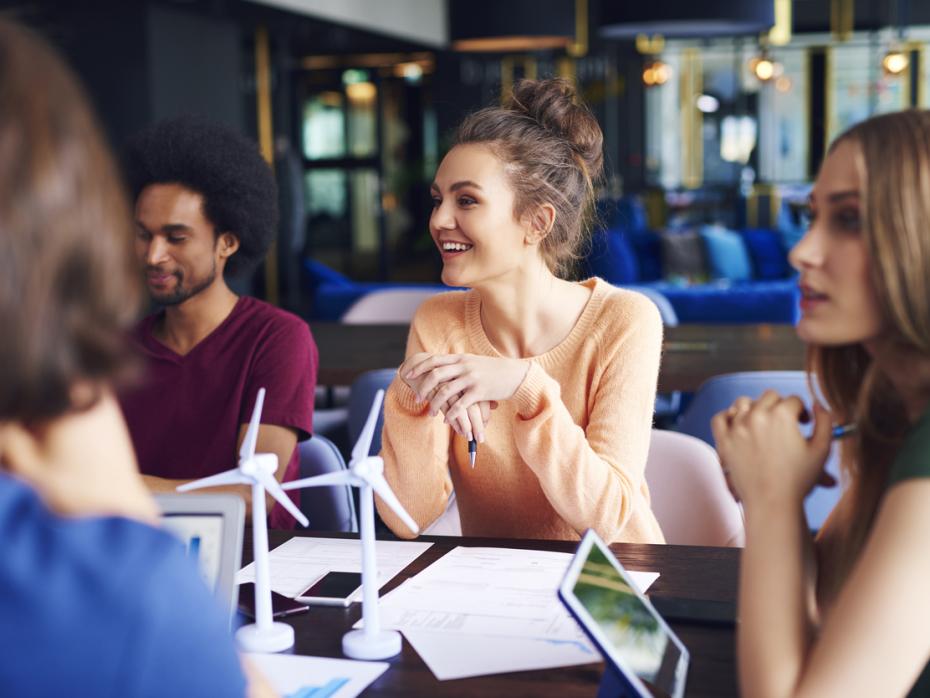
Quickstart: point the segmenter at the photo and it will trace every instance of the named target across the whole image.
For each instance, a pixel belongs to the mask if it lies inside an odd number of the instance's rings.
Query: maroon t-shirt
[[[240,297],[230,315],[210,334],[185,355],[179,355],[152,336],[152,328],[163,316],[163,311],[143,319],[132,335],[146,362],[146,372],[142,382],[119,396],[143,474],[173,479],[200,478],[234,468],[238,460],[237,442],[240,426],[249,422],[259,388],[267,388],[261,422],[296,429],[299,442],[308,438],[312,430],[312,416],[319,355],[306,321],[252,297]],[[268,523],[274,528],[294,528],[295,520],[279,505],[274,505]],[[284,480],[295,480],[299,471],[299,456],[296,447],[287,467]],[[299,492],[294,491],[291,498],[299,504]]]

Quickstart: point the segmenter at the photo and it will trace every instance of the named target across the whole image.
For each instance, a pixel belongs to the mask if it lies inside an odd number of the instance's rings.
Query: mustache
[[[172,275],[177,276],[181,273],[177,270],[173,271],[154,266],[146,265],[144,269],[145,274]]]

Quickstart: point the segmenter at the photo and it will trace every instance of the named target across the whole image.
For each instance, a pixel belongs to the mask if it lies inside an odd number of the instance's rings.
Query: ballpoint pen
[[[856,422],[834,426],[832,430],[832,439],[841,439],[856,432],[857,428]]]
[[[475,464],[477,449],[477,442],[474,438],[468,441],[468,447],[469,457],[471,468],[475,468]]]

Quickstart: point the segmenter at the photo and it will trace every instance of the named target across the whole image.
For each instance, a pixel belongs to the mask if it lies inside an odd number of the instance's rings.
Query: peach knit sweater
[[[530,359],[528,374],[514,396],[492,412],[484,443],[479,444],[475,469],[470,467],[466,441],[444,424],[442,415],[429,417],[427,403],[417,405],[414,394],[398,376],[387,390],[382,446],[386,477],[405,508],[422,528],[441,516],[454,486],[464,535],[537,539],[576,539],[590,527],[608,542],[665,542],[652,510],[644,472],[649,444],[661,349],[662,323],[653,303],[640,294],[615,288],[598,278],[581,282],[593,292],[572,332],[552,350]],[[480,318],[480,296],[474,291],[441,293],[423,303],[412,322],[406,356],[423,351],[440,354],[459,353],[499,356],[484,332]],[[400,536],[410,536],[405,526],[379,502],[377,510],[390,528]]]

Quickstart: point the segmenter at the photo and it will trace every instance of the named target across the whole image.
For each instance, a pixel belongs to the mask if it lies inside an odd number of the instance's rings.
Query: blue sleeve
[[[245,681],[221,611],[176,542],[169,534],[133,521],[118,518],[66,519],[51,515],[30,489],[0,474],[0,538],[4,552],[0,573],[0,695],[54,696],[78,695],[135,697],[150,696],[244,696]]]

